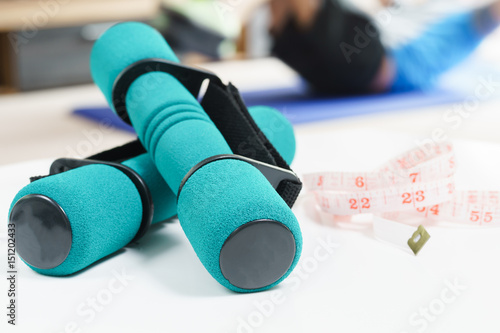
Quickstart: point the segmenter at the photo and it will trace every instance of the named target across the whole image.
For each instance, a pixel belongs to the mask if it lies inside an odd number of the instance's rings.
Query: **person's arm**
[[[440,75],[454,67],[472,54],[483,40],[487,36],[500,24],[500,0],[493,4],[473,11],[453,14],[429,26],[421,35],[389,52],[394,70],[394,77],[388,89],[394,91],[425,90],[433,87]]]

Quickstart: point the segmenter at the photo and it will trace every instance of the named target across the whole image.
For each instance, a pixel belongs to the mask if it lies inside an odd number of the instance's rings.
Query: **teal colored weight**
[[[84,269],[96,261],[123,248],[134,238],[140,226],[143,210],[140,194],[131,180],[120,170],[112,166],[95,164],[86,166],[37,180],[23,188],[15,197],[11,206],[10,221],[17,225],[17,250],[22,259],[33,269],[41,274],[59,276],[68,275]],[[137,173],[148,187],[154,206],[153,225],[177,215],[176,195],[170,190],[147,154],[142,154],[121,163]],[[283,148],[282,153],[287,162],[291,163],[295,152],[295,143],[292,126],[277,110],[267,107],[254,107],[249,110],[258,125],[272,138],[271,143]]]
[[[224,138],[212,121],[189,91],[172,75],[152,69],[131,82],[125,97],[126,115],[122,109],[115,111],[125,119],[129,119],[162,177],[178,197],[178,214],[181,225],[202,263],[215,279],[228,288],[240,292],[265,290],[280,282],[292,271],[300,256],[302,239],[297,220],[290,209],[262,173],[248,163],[229,159],[216,161],[201,167],[187,179],[180,194],[178,190],[188,173],[202,162],[219,155],[233,154]],[[91,70],[95,83],[99,86],[109,102],[113,105],[113,85],[124,69],[144,59],[159,58],[177,62],[177,59],[161,35],[149,26],[139,23],[122,23],[111,28],[101,36],[94,46],[91,56]],[[269,233],[280,242],[273,242],[266,238]]]

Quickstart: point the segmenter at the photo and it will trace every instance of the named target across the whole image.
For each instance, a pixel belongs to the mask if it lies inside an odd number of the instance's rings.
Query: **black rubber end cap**
[[[232,233],[225,242],[221,250],[219,260],[222,273],[229,282],[236,287],[247,290],[260,289],[268,286],[279,280],[290,268],[294,259],[296,250],[295,241],[292,233],[286,226],[279,222],[271,220],[257,220],[246,224],[240,227]]]
[[[65,261],[70,251],[72,243],[72,232],[69,220],[63,209],[53,200],[47,196],[36,194],[32,194],[23,197],[17,201],[12,210],[10,216],[10,223],[15,224],[15,230],[16,250],[20,257],[30,265],[40,269],[50,269],[58,266]]]

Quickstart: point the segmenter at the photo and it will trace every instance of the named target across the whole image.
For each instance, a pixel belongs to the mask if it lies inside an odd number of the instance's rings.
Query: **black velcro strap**
[[[180,81],[193,96],[197,98],[204,80],[209,80],[208,88],[202,100],[201,105],[224,137],[234,154],[239,155],[289,171],[292,171],[285,161],[255,123],[248,111],[237,89],[231,83],[227,86],[214,74],[206,71],[185,66],[168,60],[151,58],[142,60],[130,65],[119,74],[113,86],[113,99],[115,108],[124,121],[129,121],[124,98],[131,83],[142,74],[154,71],[169,73]],[[137,141],[90,157],[92,159],[117,162],[136,156],[145,149]],[[291,208],[294,204],[302,187],[300,180],[295,181],[283,180],[278,193]]]
[[[289,206],[289,207],[293,207],[293,205],[297,199],[301,191],[302,187],[302,183],[298,183],[286,180],[285,180],[280,183],[276,189],[276,190],[283,199]]]
[[[231,84],[227,86],[211,81],[203,98],[201,105],[224,137],[234,154],[239,155],[291,171],[291,169],[279,153],[269,141],[250,115],[236,87]],[[277,192],[291,208],[294,204],[302,188],[302,183],[288,180],[283,180],[277,188]]]
[[[123,145],[96,154],[88,157],[83,160],[89,160],[105,162],[118,163],[122,162],[140,155],[146,153],[146,150],[138,139]],[[52,173],[48,175],[30,177],[30,183],[46,177],[52,175]],[[62,173],[65,170],[61,170],[56,173]]]
[[[107,162],[111,162],[120,163],[127,160],[146,153],[146,151],[141,142],[137,139],[128,143],[91,156],[86,158],[90,160],[95,160]]]

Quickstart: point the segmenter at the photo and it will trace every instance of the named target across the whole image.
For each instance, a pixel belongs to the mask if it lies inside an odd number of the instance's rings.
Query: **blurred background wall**
[[[269,55],[270,41],[268,33],[269,11],[263,0],[37,0],[0,0],[0,94],[65,86],[91,82],[88,66],[88,59],[92,44],[104,30],[117,21],[135,20],[149,23],[162,32],[183,62],[192,64],[212,60],[263,57]],[[392,43],[398,43],[418,33],[419,27],[437,18],[444,13],[482,4],[489,1],[479,0],[401,0],[395,4],[390,0],[343,0],[349,4],[376,17],[385,6],[402,6],[397,15],[393,15],[391,24],[383,27],[385,38]]]

